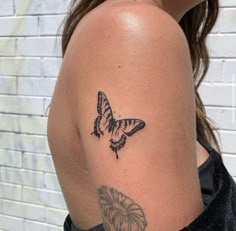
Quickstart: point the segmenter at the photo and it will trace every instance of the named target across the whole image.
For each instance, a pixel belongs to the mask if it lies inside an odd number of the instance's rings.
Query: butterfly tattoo
[[[97,111],[99,115],[97,117],[94,122],[94,131],[90,134],[92,135],[93,134],[99,138],[106,132],[110,133],[111,137],[109,141],[110,141],[110,148],[116,153],[116,157],[118,160],[118,150],[122,148],[125,144],[126,142],[127,136],[131,136],[135,133],[145,127],[145,123],[143,120],[131,118],[123,119],[116,120],[113,116],[112,110],[108,100],[106,96],[103,92],[99,91],[98,94]]]

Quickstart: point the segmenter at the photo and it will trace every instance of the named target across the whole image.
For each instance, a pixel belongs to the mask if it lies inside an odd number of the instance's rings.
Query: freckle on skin
[[[121,68],[121,65],[118,65],[118,68]]]

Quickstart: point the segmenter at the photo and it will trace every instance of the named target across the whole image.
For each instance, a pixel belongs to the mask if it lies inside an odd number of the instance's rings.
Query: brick
[[[39,35],[39,33],[38,22],[37,17],[5,17],[0,19],[0,36],[26,36]]]
[[[3,210],[4,214],[5,214],[17,217],[30,219],[40,221],[45,221],[45,209],[43,206],[35,205],[19,202],[7,200],[3,200]]]
[[[41,76],[41,60],[38,58],[26,58],[18,57],[16,58],[0,58],[0,69],[2,74],[6,76],[10,75],[10,76],[14,75],[12,76]]]
[[[228,60],[224,62],[223,69],[223,74],[222,78],[224,82],[227,82],[234,83],[235,86],[236,84],[236,60]]]
[[[236,163],[236,155],[234,155],[224,154],[223,157],[223,161],[229,172],[233,177],[236,177],[236,167],[235,169]]]
[[[236,32],[236,27],[235,23],[236,17],[236,9],[234,8],[230,9],[224,9],[222,13],[221,22],[221,26],[220,31],[224,33],[229,33]]]
[[[0,112],[9,113],[28,114],[38,115],[42,115],[43,111],[43,100],[42,98],[30,97],[10,96],[0,95]]]
[[[39,117],[25,116],[21,116],[17,119],[19,119],[19,128],[21,132],[22,133],[35,134],[42,135],[46,135],[47,133],[47,118],[45,117]]]
[[[45,205],[47,204],[47,191],[46,191],[42,189],[38,189],[26,187],[24,187],[23,190],[23,201],[26,202],[34,204]]]
[[[236,131],[223,131],[221,130],[219,131],[222,143],[223,148],[223,152],[231,154],[235,154],[236,152],[235,139],[236,141]]]
[[[68,215],[68,211],[56,209],[48,208],[46,208],[46,219],[47,223],[55,225],[62,226],[67,215]]]
[[[42,66],[42,70],[43,76],[50,76],[54,77],[58,76],[60,67],[61,65],[62,59],[60,58],[44,58],[43,61]]]
[[[14,13],[13,4],[13,0],[0,0],[0,15],[2,16],[13,15]]]
[[[67,209],[64,199],[63,194],[60,192],[51,192],[47,195],[48,197],[46,206],[48,207],[52,207],[62,209],[67,210]]]
[[[20,231],[24,231],[24,219],[20,218],[18,218],[1,214],[0,215],[0,228],[6,231],[16,231],[14,230]]]
[[[25,153],[23,159],[23,167],[26,169],[28,169],[42,171],[55,173],[54,165],[53,164],[52,157],[48,155],[42,155],[36,154],[38,155],[27,153]]]
[[[60,227],[47,224],[40,222],[33,221],[27,220],[25,220],[25,224],[24,228],[25,227],[24,231],[63,231],[62,226],[60,229]]]
[[[236,57],[236,34],[228,34],[220,35],[216,34],[212,34],[208,36],[206,42],[207,40],[207,44],[209,51],[210,58],[211,57],[224,57],[231,58]]]
[[[4,149],[8,149],[20,151],[35,152],[39,153],[43,153],[45,149],[45,138],[44,136],[32,135],[17,134],[4,132],[5,133],[0,134],[0,148]]]
[[[43,188],[44,186],[44,174],[41,172],[31,171],[22,169],[18,169],[5,167],[1,167],[1,181],[20,185],[30,186],[34,187]]]
[[[43,205],[47,207],[52,207],[62,209],[66,209],[66,207],[63,196],[61,192],[50,191],[45,189],[37,189],[28,187],[24,187],[23,190],[23,201],[30,203]]]
[[[0,130],[3,131],[19,132],[20,131],[19,120],[18,116],[12,115],[0,114],[0,122],[1,120],[0,126]]]
[[[0,182],[0,189],[1,187],[0,193],[0,197],[5,199],[9,199],[21,201],[22,197],[22,190],[20,185],[11,184],[7,183],[4,183]]]
[[[17,40],[17,44],[16,55],[25,56],[42,56],[40,57],[47,56],[61,56],[60,47],[60,40],[59,38],[55,39],[54,37],[48,38],[50,37],[40,37],[38,38],[18,38]]]
[[[16,14],[19,15],[32,15],[45,14],[49,14],[64,13],[65,9],[65,1],[63,0],[42,0],[40,1],[36,0],[32,0],[29,2],[28,2],[24,0],[15,0]]]
[[[15,167],[19,168],[22,167],[22,153],[17,151],[4,150],[0,150],[0,166],[4,166]]]
[[[226,130],[236,130],[236,110],[233,114],[233,108],[224,108],[210,107],[206,107],[206,109],[208,117],[209,117],[214,120],[215,123],[217,128],[223,129]]]
[[[236,6],[236,4],[235,0],[220,0],[220,6],[223,7],[232,7]]]
[[[222,120],[222,116],[224,112],[224,109],[215,107],[213,106],[206,106],[205,109],[206,109],[206,113],[208,117],[209,118],[213,121],[214,125],[217,129],[221,128],[222,124],[221,122]]]
[[[55,87],[56,79],[50,78],[31,78],[28,77],[24,78],[19,78],[18,83],[18,94],[22,95],[31,96],[51,96],[53,93]]]
[[[210,63],[208,71],[205,78],[204,77],[204,82],[209,82],[213,83],[218,82],[222,82],[223,80],[222,81],[223,70],[222,72],[223,68],[224,60],[216,60],[212,59],[214,60],[210,60]]]
[[[202,83],[200,87],[199,88],[199,93],[205,105],[210,106],[214,105],[215,106],[232,106],[233,101],[232,94],[232,85],[228,84],[220,84]]]
[[[52,15],[50,16],[40,16],[39,19],[39,30],[40,35],[61,35],[61,29],[59,30],[61,24],[65,16],[63,15]]]
[[[52,174],[46,173],[45,176],[45,187],[48,189],[57,191],[61,191],[60,185],[59,184],[58,179],[56,175],[57,174]]]
[[[16,43],[15,39],[13,38],[0,38],[0,52],[1,56],[14,56],[16,53],[15,49]],[[1,63],[1,59],[0,62]],[[1,67],[1,64],[0,65]]]
[[[0,94],[17,94],[17,86],[16,77],[0,77]]]

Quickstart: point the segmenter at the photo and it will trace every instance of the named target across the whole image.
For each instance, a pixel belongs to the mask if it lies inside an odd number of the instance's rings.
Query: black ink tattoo
[[[99,139],[102,134],[103,136],[106,129],[110,134],[111,131],[110,148],[116,153],[116,157],[118,160],[118,155],[117,151],[123,147],[125,145],[127,137],[132,135],[143,128],[144,128],[145,124],[145,122],[139,119],[129,118],[116,120],[114,119],[111,107],[107,98],[103,92],[99,91],[98,94],[97,112],[99,114],[95,120],[94,125],[94,131],[90,134],[95,134]]]
[[[103,226],[105,231],[110,231],[110,226],[107,222],[103,222]]]
[[[112,230],[119,231],[145,231],[147,226],[147,222],[143,211],[141,207],[131,199],[122,193],[117,191],[113,188],[109,188],[108,186],[101,186],[97,191],[98,199],[100,207],[102,212],[103,218],[103,226],[106,231]]]

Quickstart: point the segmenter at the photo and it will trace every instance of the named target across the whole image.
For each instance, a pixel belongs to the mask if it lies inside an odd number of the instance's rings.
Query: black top
[[[203,201],[204,205],[204,209],[201,214],[186,227],[185,227],[179,231],[236,231],[236,184],[224,165],[221,155],[212,147],[206,144],[202,144],[206,149],[209,153],[209,157],[198,169],[199,176]],[[64,225],[64,231],[104,231],[103,225],[99,224],[96,226],[88,230],[84,230],[80,229],[73,224],[69,215],[66,218]]]

